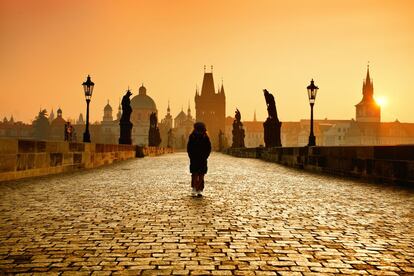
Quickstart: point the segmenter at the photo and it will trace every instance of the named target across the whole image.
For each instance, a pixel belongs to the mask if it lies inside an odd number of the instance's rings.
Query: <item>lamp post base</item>
[[[83,135],[83,142],[86,143],[90,143],[91,142],[90,138],[90,134],[85,132]]]
[[[308,146],[316,146],[316,141],[315,136],[311,135],[313,136],[309,136],[309,141]]]

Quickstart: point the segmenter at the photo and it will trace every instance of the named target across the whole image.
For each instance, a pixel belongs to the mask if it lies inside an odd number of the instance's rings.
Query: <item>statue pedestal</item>
[[[131,122],[127,121],[128,122],[122,122],[121,120],[120,125],[120,133],[119,144],[127,144],[131,145],[132,143],[131,137],[131,133],[133,125]]]
[[[233,121],[233,128],[232,132],[233,138],[232,148],[244,148],[245,146],[244,140],[245,136],[245,131],[243,128],[243,124],[240,122],[235,121],[234,123]]]
[[[264,128],[264,135],[265,147],[282,147],[280,135],[281,131],[280,131],[282,123],[276,119],[268,118],[267,119],[263,124]]]

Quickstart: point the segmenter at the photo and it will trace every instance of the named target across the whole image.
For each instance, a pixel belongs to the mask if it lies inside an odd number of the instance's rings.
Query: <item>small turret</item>
[[[190,105],[190,101],[188,101],[188,102],[187,117],[190,118],[191,118],[191,112]]]
[[[120,120],[122,115],[122,112],[121,101],[119,98],[119,103],[117,115],[117,120]]]

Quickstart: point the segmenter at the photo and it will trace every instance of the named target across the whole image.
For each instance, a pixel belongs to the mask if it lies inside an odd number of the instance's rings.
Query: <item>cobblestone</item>
[[[236,158],[215,153],[210,158],[204,198],[190,197],[188,163],[185,153],[157,157],[131,160],[97,169],[79,172],[4,183],[0,184],[0,274],[11,273],[57,275],[138,275],[330,275],[341,274],[386,275],[414,274],[414,194],[412,190],[366,183],[303,172],[258,160]]]

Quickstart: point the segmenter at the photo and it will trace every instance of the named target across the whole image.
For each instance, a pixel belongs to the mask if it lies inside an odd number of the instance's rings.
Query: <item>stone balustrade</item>
[[[110,164],[117,161],[129,159],[137,157],[154,156],[174,151],[169,149],[150,147],[139,147],[131,145],[106,144],[84,143],[77,143],[58,141],[42,141],[18,139],[0,139],[0,181],[11,180],[29,177],[46,175],[98,167],[103,165]]]
[[[399,146],[352,146],[320,147],[307,147],[253,148],[230,148],[226,150],[226,153],[234,156],[246,158],[257,158],[304,170],[327,173],[335,175],[353,177],[371,180],[381,182],[401,184],[414,184],[414,145],[401,145]]]
[[[137,146],[137,157],[152,156],[150,157],[171,153],[175,152],[173,148],[155,147],[143,147]]]

